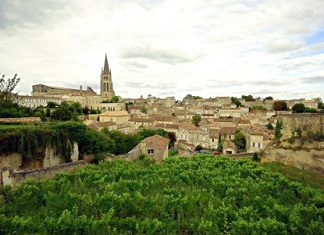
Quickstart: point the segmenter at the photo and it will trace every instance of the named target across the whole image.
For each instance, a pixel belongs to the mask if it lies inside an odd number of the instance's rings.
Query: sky
[[[41,83],[52,86],[76,88],[90,86],[99,92],[101,67],[103,67],[105,53],[107,53],[116,95],[123,97],[135,97],[151,95],[159,97],[175,96],[178,100],[188,94],[205,97],[253,95],[257,97],[272,96],[277,99],[324,97],[324,0],[318,0],[191,0],[27,0],[0,0],[0,73],[10,77],[17,73],[21,80],[17,89],[18,94],[31,94],[32,85]]]

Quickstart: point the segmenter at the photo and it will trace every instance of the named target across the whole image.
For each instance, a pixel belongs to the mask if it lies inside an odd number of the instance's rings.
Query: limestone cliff
[[[322,175],[324,175],[324,141],[306,140],[301,138],[296,138],[293,142],[291,141],[285,140],[278,143],[274,143],[267,146],[263,152],[261,160],[263,162],[270,162],[274,161],[279,162],[285,165],[293,166],[298,168],[312,171]]]

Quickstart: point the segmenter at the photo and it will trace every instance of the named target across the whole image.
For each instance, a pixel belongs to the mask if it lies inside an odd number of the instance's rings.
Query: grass
[[[291,180],[300,182],[301,183],[306,186],[312,186],[310,187],[320,188],[324,189],[324,177],[322,176],[306,170],[301,169],[291,166],[286,166],[276,162],[273,162],[269,163],[263,163],[262,165],[274,172],[276,172],[280,173],[286,177]]]

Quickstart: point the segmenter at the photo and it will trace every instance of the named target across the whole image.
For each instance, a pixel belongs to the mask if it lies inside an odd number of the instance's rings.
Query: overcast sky
[[[100,79],[100,72],[103,65],[105,52],[107,53],[116,94],[125,97],[137,97],[150,94],[161,97],[174,96],[179,99],[187,94],[198,95],[205,97],[226,96],[240,96],[245,93],[263,97],[270,95],[276,98],[324,97],[324,0],[246,0],[242,1],[230,0],[60,0],[0,0],[0,72],[10,78],[16,73],[22,78],[18,88],[20,94],[30,94],[32,84],[42,83],[48,85],[76,88],[90,86],[98,91]]]

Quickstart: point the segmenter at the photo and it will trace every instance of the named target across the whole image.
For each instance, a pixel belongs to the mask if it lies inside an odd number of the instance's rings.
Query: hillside
[[[192,158],[169,158],[161,164],[153,164],[147,159],[135,162],[129,162],[118,160],[88,166],[78,172],[61,174],[50,180],[39,182],[28,182],[23,184],[14,191],[9,188],[4,188],[2,192],[0,212],[0,234],[24,234],[28,233],[51,234],[206,234],[324,234],[324,194],[322,190],[303,186],[248,160],[232,160],[225,158],[216,158],[209,156],[199,156]]]

